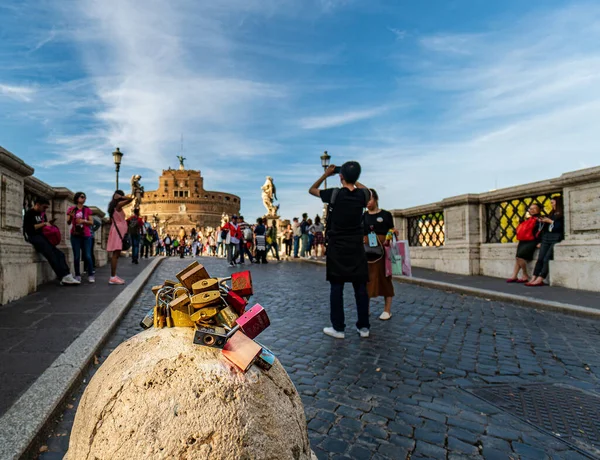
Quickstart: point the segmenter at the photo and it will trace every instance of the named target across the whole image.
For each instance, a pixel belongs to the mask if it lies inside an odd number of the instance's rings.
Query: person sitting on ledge
[[[537,203],[532,203],[528,210],[530,217],[521,223],[517,229],[517,234],[519,241],[517,248],[515,265],[512,277],[506,283],[526,283],[530,280],[527,270],[527,263],[533,260],[535,251],[540,242],[540,234],[544,224],[541,221],[539,217],[541,210],[541,206]],[[527,232],[523,232],[524,228],[534,227]],[[518,277],[519,271],[522,271],[522,278]],[[527,233],[525,236],[521,233]]]
[[[64,253],[55,246],[51,244],[43,233],[43,228],[49,226],[53,226],[53,221],[48,222],[47,218],[45,214],[50,204],[48,200],[44,198],[37,198],[32,208],[27,211],[24,216],[23,228],[28,242],[33,245],[36,251],[45,257],[49,263],[52,269],[61,281],[61,285],[78,285],[81,283],[73,277],[68,266]]]
[[[547,277],[549,273],[549,263],[553,258],[555,245],[564,239],[564,225],[563,204],[562,197],[551,198],[552,210],[549,216],[539,219],[545,224],[542,232],[541,245],[537,262],[534,271],[534,277],[531,282],[524,284],[527,286],[545,286],[544,281]]]

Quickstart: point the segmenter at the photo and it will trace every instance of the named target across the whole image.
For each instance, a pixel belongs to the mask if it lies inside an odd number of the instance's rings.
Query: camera
[[[334,168],[334,173],[336,174],[340,174],[341,172],[341,166],[338,166]]]

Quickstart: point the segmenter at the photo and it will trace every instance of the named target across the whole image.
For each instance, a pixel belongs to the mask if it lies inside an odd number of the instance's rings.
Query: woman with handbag
[[[126,282],[117,275],[117,267],[121,251],[128,250],[131,245],[131,240],[129,239],[128,228],[125,213],[122,208],[133,201],[134,197],[130,196],[126,196],[122,190],[116,190],[108,207],[108,212],[111,224],[109,234],[107,245],[107,251],[112,252],[111,261],[111,277],[108,284],[121,285]]]
[[[383,320],[388,320],[392,317],[391,310],[392,299],[395,294],[391,276],[386,276],[385,255],[385,251],[384,246],[390,244],[386,239],[388,232],[394,228],[393,218],[390,212],[379,208],[378,195],[374,189],[371,189],[371,198],[367,204],[367,210],[364,214],[364,235],[365,251],[367,254],[369,273],[369,280],[367,287],[369,298],[384,297],[385,301],[384,310],[378,319]]]
[[[92,232],[91,228],[94,224],[91,210],[85,206],[86,196],[84,192],[77,192],[74,196],[74,205],[67,210],[67,224],[71,225],[70,236],[71,244],[74,256],[75,279],[81,282],[80,266],[81,258],[81,254],[83,251],[83,259],[88,272],[88,279],[89,283],[95,283],[94,266],[92,259]]]

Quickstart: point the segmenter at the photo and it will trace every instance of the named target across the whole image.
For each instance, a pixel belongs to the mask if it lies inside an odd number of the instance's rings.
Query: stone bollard
[[[278,360],[268,372],[254,366],[245,374],[231,367],[221,355],[221,350],[192,344],[193,328],[148,329],[126,341],[113,351],[91,380],[82,398],[74,421],[67,458],[71,460],[164,459],[289,459],[300,460],[316,458],[310,448],[302,402],[291,380]]]

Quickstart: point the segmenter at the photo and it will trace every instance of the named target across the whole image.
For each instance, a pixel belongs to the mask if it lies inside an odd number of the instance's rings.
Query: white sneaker
[[[338,331],[336,330],[332,327],[326,327],[323,329],[323,333],[329,336],[339,339],[344,339],[346,334],[342,331]]]
[[[89,277],[88,275],[88,282],[91,283],[95,283],[95,277],[94,275],[90,275]]]
[[[78,285],[81,283],[70,274],[68,274],[61,279],[61,285]]]
[[[74,279],[80,283],[81,283],[81,276],[77,275],[78,276],[74,276]]]
[[[385,312],[385,311],[380,315],[379,319],[385,321],[385,320],[389,320],[392,316],[391,313]]]
[[[368,338],[370,333],[369,329],[365,328],[361,328],[361,329],[356,328],[356,329],[359,334],[361,338]]]

